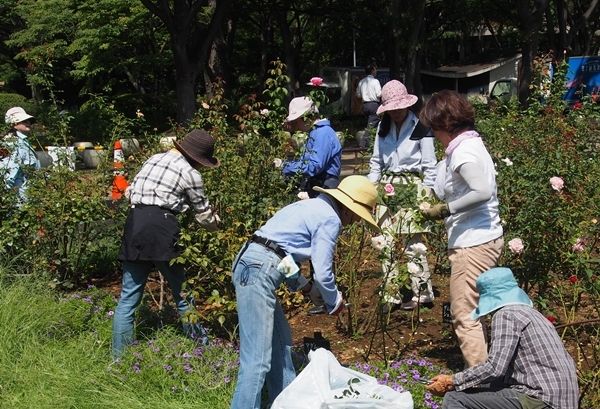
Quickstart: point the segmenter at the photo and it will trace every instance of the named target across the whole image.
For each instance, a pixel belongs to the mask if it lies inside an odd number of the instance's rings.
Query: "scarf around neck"
[[[460,134],[458,136],[451,140],[448,146],[445,150],[445,154],[450,155],[463,141],[481,136],[476,131],[472,130],[471,131],[467,131]]]

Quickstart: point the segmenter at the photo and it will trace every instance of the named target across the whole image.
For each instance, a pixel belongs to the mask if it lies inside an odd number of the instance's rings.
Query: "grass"
[[[134,346],[123,361],[111,364],[109,344],[111,332],[110,312],[115,302],[98,290],[91,290],[90,295],[61,298],[41,283],[26,279],[11,283],[0,279],[0,408],[180,408],[184,406],[198,408],[228,408],[234,387],[233,376],[237,371],[237,353],[228,345],[219,345],[198,350],[193,342],[185,339],[168,327],[155,332],[153,339]]]
[[[132,345],[121,361],[111,363],[110,348],[112,314],[116,301],[101,289],[91,288],[83,292],[60,296],[42,280],[24,276],[10,282],[0,267],[0,409],[37,408],[103,408],[143,409],[154,408],[229,408],[234,389],[238,366],[238,353],[232,346],[216,340],[209,346],[203,347],[184,337],[171,325],[158,329],[144,328],[146,339]],[[438,370],[425,361],[416,359],[396,363],[389,368],[379,367],[375,364],[355,368],[377,377],[380,382],[400,391],[409,388],[415,400],[415,409],[440,407],[414,380],[419,376],[430,376]]]

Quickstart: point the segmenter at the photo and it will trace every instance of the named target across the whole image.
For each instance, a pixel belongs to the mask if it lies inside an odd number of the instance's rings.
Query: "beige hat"
[[[315,104],[310,98],[306,97],[296,97],[290,101],[288,112],[288,115],[286,119],[287,122],[290,122],[306,114],[318,113],[318,110]]]
[[[13,107],[8,109],[5,115],[5,122],[10,125],[14,125],[27,120],[34,118],[33,116],[28,114],[22,107]]]
[[[331,189],[324,189],[320,187],[313,187],[314,190],[320,192],[330,195],[350,210],[366,221],[372,226],[379,230],[377,222],[373,219],[373,213],[377,200],[377,189],[365,176],[357,175],[352,175],[343,179],[340,183],[337,188]]]

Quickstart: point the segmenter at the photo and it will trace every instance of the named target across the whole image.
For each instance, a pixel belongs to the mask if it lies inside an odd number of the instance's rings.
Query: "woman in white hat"
[[[383,205],[378,206],[377,215],[383,234],[373,239],[373,246],[384,252],[385,256],[382,266],[386,283],[384,297],[388,308],[398,305],[407,310],[414,309],[420,304],[433,302],[434,298],[426,254],[426,247],[423,241],[423,233],[428,231],[415,217],[417,205],[428,193],[434,182],[436,160],[433,139],[414,140],[414,138],[427,133],[428,129],[421,125],[416,115],[408,109],[418,101],[417,96],[409,94],[406,88],[400,81],[392,80],[383,85],[381,96],[382,102],[377,111],[382,118],[377,130],[368,178],[371,182],[380,184],[381,190],[387,185],[392,185],[395,189],[387,188],[388,194],[394,194],[398,200],[398,208],[391,209]],[[395,282],[398,275],[400,266],[398,262],[403,253],[406,257],[407,267],[411,280],[412,298],[401,305],[398,286]],[[402,251],[394,251],[401,234],[407,238]]]
[[[308,138],[303,149],[302,155],[298,158],[285,161],[282,168],[282,172],[286,178],[301,177],[298,186],[299,190],[307,193],[309,197],[316,197],[316,192],[311,188],[315,186],[332,188],[338,186],[341,169],[341,144],[328,119],[319,119],[317,105],[308,97],[298,97],[291,100],[286,123],[291,131],[308,132]]]
[[[0,173],[3,175],[6,188],[17,190],[19,199],[23,203],[26,199],[26,188],[29,169],[39,169],[40,165],[34,150],[28,140],[27,135],[31,130],[31,126],[34,116],[30,115],[21,107],[13,107],[8,110],[5,115],[5,122],[12,127],[9,132],[4,138],[2,142],[3,147],[0,159]]]
[[[232,409],[260,409],[263,384],[267,385],[270,404],[296,376],[291,357],[292,343],[290,329],[282,308],[276,297],[276,291],[284,281],[294,291],[300,290],[305,294],[321,293],[328,315],[338,315],[345,306],[341,292],[337,288],[332,266],[337,240],[343,226],[363,219],[377,230],[377,224],[371,215],[378,195],[375,187],[364,176],[354,175],[346,177],[335,189],[313,188],[322,193],[315,198],[295,202],[281,209],[257,231],[239,252],[234,263],[232,276],[236,294],[240,340],[240,365],[236,389],[232,403]],[[298,271],[297,264],[310,259],[315,269],[314,281],[311,285]]]

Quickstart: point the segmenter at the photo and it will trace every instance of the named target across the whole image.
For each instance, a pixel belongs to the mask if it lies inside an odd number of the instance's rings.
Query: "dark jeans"
[[[368,118],[367,127],[371,127],[376,128],[379,122],[379,118],[376,113],[377,110],[380,104],[377,102],[371,101],[373,102],[367,102],[363,103],[363,112]]]
[[[460,392],[454,391],[448,392],[444,397],[442,409],[544,409],[552,409],[541,401],[509,388],[502,389],[472,389]]]

